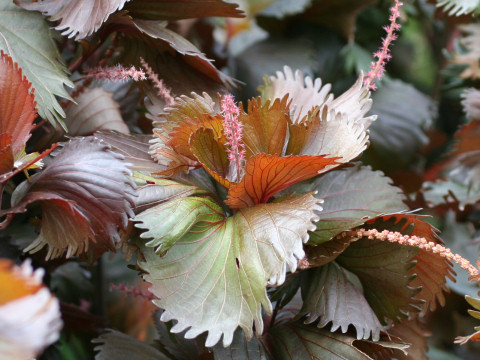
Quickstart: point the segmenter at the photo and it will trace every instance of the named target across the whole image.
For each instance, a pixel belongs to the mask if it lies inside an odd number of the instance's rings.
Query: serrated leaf
[[[3,135],[3,139],[1,148],[5,148],[6,135],[10,136],[11,151],[15,157],[25,147],[26,143],[30,136],[36,114],[34,95],[30,88],[31,84],[22,74],[22,70],[18,68],[18,64],[13,62],[12,58],[1,51],[0,63],[0,134]]]
[[[49,21],[55,21],[60,20],[60,22],[55,28],[60,31],[64,30],[61,34],[70,37],[75,37],[77,41],[83,39],[98,30],[111,13],[121,9],[128,0],[43,0],[40,2],[28,0],[15,0],[16,4],[30,11],[39,11],[45,15],[49,16]]]
[[[25,251],[35,252],[48,245],[47,259],[62,256],[66,249],[67,257],[85,252],[90,245],[98,255],[108,249],[114,249],[120,238],[117,229],[125,229],[129,219],[133,214],[132,209],[135,192],[133,188],[134,184],[128,177],[129,172],[122,160],[122,156],[111,151],[109,147],[94,137],[88,138],[77,138],[65,144],[46,169],[32,176],[30,180],[19,185],[12,196],[12,208],[7,211],[14,213],[26,211],[26,206],[34,202],[40,202],[42,209],[42,228],[39,236]]]
[[[349,237],[336,237],[330,241],[326,241],[318,245],[312,246],[307,245],[305,250],[307,255],[307,260],[309,264],[313,267],[321,266],[326,264],[334,260],[355,240]],[[310,236],[315,233],[311,232]]]
[[[380,171],[374,171],[368,166],[362,166],[358,163],[353,167],[329,171],[312,182],[295,186],[292,190],[299,193],[317,191],[316,197],[324,199],[324,209],[319,215],[320,220],[317,224],[317,230],[311,234],[310,243],[319,244],[329,240],[343,231],[351,229],[378,215],[397,212],[409,209],[403,202],[405,198],[400,189],[392,185],[392,181]]]
[[[101,344],[96,346],[94,350],[98,352],[95,357],[95,360],[112,360],[110,359],[123,360],[172,360],[163,354],[152,346],[147,344],[132,337],[115,330],[109,330],[109,332],[103,334],[91,341],[96,344]]]
[[[153,239],[145,243],[145,246],[154,247],[157,254],[162,254],[169,250],[174,244],[178,240],[187,234],[192,228],[196,228],[208,225],[208,223],[214,224],[223,221],[222,210],[219,206],[209,199],[189,196],[190,197],[177,197],[171,200],[150,208],[137,215],[134,221],[138,221],[135,227],[148,230],[140,235],[142,239]]]
[[[313,177],[326,170],[326,167],[330,165],[336,165],[336,158],[327,158],[324,156],[294,156],[280,157],[276,155],[259,154],[250,158],[245,165],[245,174],[240,182],[231,186],[228,193],[228,198],[225,202],[231,209],[237,209],[261,203],[267,202],[272,196],[291,185],[306,179]]]
[[[221,16],[219,17],[244,17],[243,12],[239,9],[237,4],[220,0],[144,0],[136,0],[126,4],[125,9],[135,18],[150,20],[176,20],[194,18]]]
[[[162,315],[161,321],[178,320],[171,332],[180,332],[188,328],[185,338],[193,338],[208,330],[206,346],[213,346],[223,337],[223,346],[231,345],[234,332],[238,326],[242,328],[247,338],[251,338],[253,323],[258,336],[263,332],[263,322],[261,314],[261,305],[269,313],[273,310],[266,293],[267,283],[280,284],[285,280],[286,264],[293,272],[296,268],[298,260],[304,257],[303,244],[308,238],[308,231],[313,229],[312,221],[316,218],[314,212],[319,210],[316,199],[309,193],[301,197],[277,203],[262,204],[240,210],[232,217],[222,220],[223,215],[217,205],[218,212],[211,215],[211,219],[196,224],[162,257],[158,256],[152,248],[139,244],[145,259],[138,264],[146,273],[143,278],[152,284],[151,291],[160,299],[155,301],[156,305],[166,310]]]
[[[394,324],[391,328],[387,330],[388,334],[399,338],[406,343],[411,344],[406,350],[407,354],[399,352],[395,353],[395,358],[399,360],[426,360],[430,359],[424,354],[428,350],[427,339],[432,334],[424,329],[425,325],[422,324],[418,318],[413,319],[407,319],[403,320],[399,323]]]
[[[332,333],[326,330],[318,328],[312,325],[304,325],[297,323],[286,323],[272,328],[266,335],[269,346],[272,350],[274,358],[280,360],[304,360],[317,359],[340,360],[374,360],[369,356],[361,351],[353,345],[355,338],[347,335],[336,333]]]
[[[476,326],[475,328],[476,332],[468,336],[460,336],[455,339],[455,343],[462,345],[463,345],[470,341],[474,341],[476,342],[480,341],[480,326]],[[480,299],[474,298],[467,295],[466,294],[465,298],[468,303],[475,308],[475,309],[480,310]],[[478,312],[470,310],[469,309],[469,314],[474,317],[478,319]]]
[[[370,126],[370,147],[366,154],[381,159],[384,163],[391,164],[393,158],[397,167],[407,165],[428,142],[429,140],[425,132],[431,126],[435,107],[432,99],[426,95],[417,90],[411,85],[398,80],[393,80],[384,83],[372,96],[373,103],[370,113],[378,116],[377,120]]]
[[[328,264],[316,269],[308,271],[303,278],[302,289],[303,306],[298,316],[308,315],[305,323],[309,324],[314,322],[319,319],[317,326],[321,328],[325,327],[329,322],[333,322],[330,331],[334,332],[340,328],[342,333],[346,333],[351,324],[355,327],[357,335],[357,339],[367,339],[371,337],[375,341],[379,340],[382,327],[376,315],[366,300],[363,291],[359,278],[355,275],[334,262]]]
[[[429,310],[435,310],[437,299],[442,307],[445,303],[445,298],[443,292],[448,291],[445,284],[447,279],[454,280],[452,266],[450,262],[440,255],[429,252],[423,249],[419,249],[418,253],[412,260],[416,265],[409,270],[409,275],[415,277],[410,284],[411,287],[422,289],[415,297],[423,300],[422,309],[422,315],[426,314]],[[404,213],[381,216],[368,221],[366,228],[374,228],[379,231],[386,230],[399,232],[404,235],[417,236],[435,244],[443,244],[437,233],[439,231],[430,224],[421,219],[425,217],[413,214]]]
[[[242,107],[239,119],[243,126],[242,140],[245,146],[246,154],[247,159],[260,153],[275,155],[283,155],[287,133],[288,115],[289,111],[286,96],[282,100],[266,101],[262,106],[260,98],[249,100],[247,113],[244,112]]]
[[[363,285],[365,297],[380,321],[385,326],[387,318],[396,321],[407,317],[408,313],[420,311],[419,307],[423,303],[414,296],[422,289],[409,286],[413,279],[409,271],[414,264],[410,261],[418,253],[418,249],[397,244],[363,238],[353,243],[335,260],[342,266],[357,275]]]
[[[441,7],[443,11],[448,13],[448,15],[453,16],[459,16],[468,14],[473,12],[478,13],[480,6],[480,0],[437,0],[437,7]]]
[[[113,151],[118,153],[124,156],[124,160],[128,165],[131,170],[139,172],[146,175],[150,175],[151,173],[158,172],[165,170],[165,167],[153,161],[152,157],[149,153],[150,146],[149,142],[153,139],[151,135],[129,135],[106,132],[96,133],[95,136],[111,146]]]
[[[244,333],[239,328],[235,333],[231,346],[224,347],[218,344],[213,348],[213,355],[215,360],[236,360],[240,359],[257,360],[267,360],[271,359],[266,349],[261,340],[255,337],[249,340],[246,339]]]
[[[125,134],[129,134],[129,130],[121,115],[119,104],[113,98],[113,94],[105,91],[100,88],[87,89],[75,98],[75,104],[71,103],[66,109],[66,116],[65,123],[69,135],[76,136],[81,136],[90,135],[97,131],[106,131],[110,130]]]
[[[0,6],[0,49],[11,56],[14,61],[18,63],[24,74],[32,84],[35,91],[35,98],[40,116],[47,119],[53,124],[57,121],[61,123],[65,113],[55,97],[59,96],[67,99],[71,99],[63,86],[73,87],[73,83],[67,78],[65,66],[58,61],[61,57],[57,49],[48,25],[41,14],[27,11],[5,0]],[[23,26],[28,23],[28,27]]]

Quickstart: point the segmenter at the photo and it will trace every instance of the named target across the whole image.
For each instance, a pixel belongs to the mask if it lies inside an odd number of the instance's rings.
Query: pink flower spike
[[[390,24],[384,27],[385,31],[387,32],[387,36],[382,39],[382,45],[378,51],[373,55],[377,60],[371,68],[370,72],[364,77],[364,83],[371,91],[376,89],[374,82],[375,79],[380,79],[383,75],[385,71],[385,64],[389,61],[391,57],[389,48],[392,42],[397,39],[397,34],[394,32],[399,30],[401,26],[397,22],[400,15],[399,9],[403,4],[400,0],[395,0],[395,4],[390,10],[390,16],[389,18]]]
[[[136,81],[145,80],[146,78],[145,74],[142,70],[138,70],[133,66],[128,69],[120,65],[113,67],[96,67],[92,69],[86,69],[86,77],[95,79],[99,80],[122,81],[130,80]]]
[[[242,141],[242,136],[243,126],[239,120],[240,111],[238,107],[235,103],[232,95],[229,94],[224,96],[221,102],[221,112],[223,116],[224,133],[227,139],[227,145],[229,145],[230,149],[228,149],[228,158],[230,162],[235,163],[236,171],[236,180],[240,181],[244,169],[245,147]]]
[[[171,93],[170,89],[168,89],[162,80],[159,80],[158,76],[148,64],[141,56],[140,61],[146,72],[150,81],[152,81],[154,86],[157,91],[157,95],[165,100],[167,104],[167,106],[171,106],[175,104],[175,101]]]

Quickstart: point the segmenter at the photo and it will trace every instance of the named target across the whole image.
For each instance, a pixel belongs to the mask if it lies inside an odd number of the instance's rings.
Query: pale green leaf
[[[355,327],[357,334],[357,339],[367,339],[372,337],[374,341],[378,341],[382,327],[376,315],[364,297],[362,285],[358,277],[354,274],[343,268],[334,262],[328,264],[310,271],[305,274],[304,281],[302,285],[302,296],[304,303],[299,316],[307,315],[306,323],[312,323],[318,319],[321,319],[317,325],[320,329],[324,327],[330,322],[332,322],[331,331],[334,332],[340,328],[343,333],[347,332],[350,325]]]
[[[211,201],[204,200],[204,207],[217,210],[194,224],[186,234],[177,240],[163,258],[156,254],[154,249],[143,244],[138,244],[145,259],[138,264],[146,272],[144,279],[153,285],[150,290],[160,299],[155,301],[156,305],[166,310],[161,316],[161,321],[178,320],[171,332],[181,332],[189,328],[184,337],[193,338],[204,332],[208,331],[206,346],[213,346],[223,337],[223,346],[231,345],[234,332],[238,326],[242,328],[248,340],[253,334],[252,327],[254,323],[257,336],[263,332],[263,324],[261,306],[269,313],[273,310],[266,293],[267,284],[281,284],[285,278],[287,265],[293,272],[296,268],[298,260],[304,257],[303,243],[308,240],[308,231],[315,229],[312,223],[316,218],[314,212],[319,210],[318,200],[309,193],[303,196],[277,203],[261,204],[251,207],[241,209],[233,216],[222,220],[223,214],[217,206],[213,206]],[[176,218],[180,219],[189,213],[183,215],[179,212]],[[158,217],[159,222],[164,221],[164,217]],[[186,212],[190,211],[190,207],[185,207]]]
[[[73,87],[73,83],[67,78],[65,66],[59,61],[60,55],[56,46],[49,26],[41,14],[27,11],[8,1],[3,1],[0,5],[0,49],[11,56],[19,65],[35,90],[35,98],[40,116],[47,119],[53,124],[57,121],[61,123],[65,113],[55,96],[71,99],[63,86]]]
[[[471,13],[479,14],[478,13],[480,10],[480,0],[437,0],[437,7],[442,7],[444,12],[447,12],[451,16],[456,16],[465,15]]]

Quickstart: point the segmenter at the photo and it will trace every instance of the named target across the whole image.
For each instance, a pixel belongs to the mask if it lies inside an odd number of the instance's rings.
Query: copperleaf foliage
[[[228,346],[232,341],[235,330],[240,326],[249,339],[252,335],[253,323],[258,336],[263,332],[263,322],[261,314],[261,305],[268,312],[272,312],[272,306],[266,294],[266,284],[281,284],[285,278],[287,265],[293,272],[296,268],[298,260],[304,257],[303,243],[309,238],[307,232],[314,229],[312,222],[317,218],[313,211],[319,211],[318,200],[309,193],[301,197],[276,203],[263,204],[241,209],[234,215],[225,219],[221,208],[208,198],[204,199],[200,202],[186,198],[171,201],[184,202],[191,205],[182,207],[183,215],[179,212],[177,218],[181,219],[190,214],[193,205],[198,213],[205,214],[187,231],[179,232],[174,246],[162,257],[156,254],[154,248],[139,244],[141,251],[146,259],[138,264],[146,273],[143,278],[152,284],[151,291],[160,299],[153,302],[166,311],[162,314],[162,321],[177,320],[177,324],[172,328],[172,332],[180,332],[189,328],[185,335],[188,339],[195,337],[204,331],[208,331],[206,346],[213,346],[223,337],[223,346]],[[200,210],[198,206],[202,203],[206,210]],[[163,219],[164,214],[160,213],[158,219]],[[169,206],[167,201],[162,207]]]
[[[13,61],[17,62],[23,73],[32,84],[35,91],[35,98],[40,116],[47,119],[53,124],[61,121],[65,117],[65,113],[55,97],[70,98],[63,85],[73,87],[72,82],[67,78],[65,66],[59,61],[60,55],[52,36],[49,26],[41,14],[30,12],[19,7],[8,1],[4,1],[0,6],[0,49],[12,57]],[[23,26],[28,23],[28,27]]]
[[[76,138],[65,144],[45,170],[31,177],[30,181],[23,182],[16,190],[12,198],[12,208],[3,211],[6,213],[15,213],[24,212],[29,204],[38,202],[42,208],[42,220],[40,236],[25,250],[35,252],[48,245],[47,259],[62,256],[65,250],[67,257],[85,252],[89,247],[93,248],[93,258],[107,250],[115,250],[120,239],[119,230],[125,229],[129,218],[133,216],[132,210],[135,196],[134,183],[128,176],[130,172],[122,161],[122,156],[111,151],[109,147],[93,136],[89,138]]]
[[[62,31],[62,35],[66,35],[69,37],[75,37],[75,40],[80,40],[90,35],[98,29],[112,12],[121,9],[128,0],[57,0],[44,0],[40,2],[27,0],[15,0],[16,4],[28,10],[35,11],[39,11],[45,15],[48,15],[50,21],[54,21],[61,20],[56,27],[57,30]]]

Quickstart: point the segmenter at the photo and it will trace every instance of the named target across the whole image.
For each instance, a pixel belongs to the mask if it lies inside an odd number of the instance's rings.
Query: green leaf
[[[99,352],[95,357],[95,360],[133,360],[131,359],[140,360],[172,360],[153,347],[132,337],[115,330],[110,330],[110,331],[101,335],[92,341],[93,343],[98,344],[94,350]]]
[[[322,328],[332,321],[331,333],[340,328],[343,333],[347,332],[350,325],[355,327],[357,334],[357,339],[367,339],[372,337],[374,341],[378,341],[382,327],[377,317],[365,298],[362,286],[358,277],[354,274],[343,268],[334,262],[332,262],[321,267],[306,272],[302,285],[302,296],[304,303],[299,316],[307,315],[306,323],[310,324],[319,319],[318,327]]]
[[[70,37],[75,37],[75,40],[80,40],[90,35],[98,29],[108,17],[112,13],[122,8],[125,3],[130,0],[42,0],[42,2],[26,0],[15,0],[16,4],[28,10],[35,11],[39,11],[45,15],[50,16],[49,21],[55,21],[60,20],[60,23],[54,28],[60,31],[64,30],[61,34]]]
[[[319,215],[319,220],[317,224],[317,230],[311,234],[310,243],[319,244],[329,240],[343,231],[351,229],[378,215],[392,213],[409,209],[403,202],[405,198],[400,189],[392,185],[391,180],[379,171],[374,171],[368,166],[362,166],[358,163],[353,167],[329,171],[312,182],[293,187],[293,191],[300,193],[312,191],[317,191],[316,197],[324,199],[323,210]]]
[[[254,323],[257,336],[263,332],[263,322],[261,312],[262,305],[269,314],[273,309],[266,293],[267,283],[280,284],[284,281],[286,273],[286,265],[294,272],[299,259],[304,257],[303,242],[308,240],[308,231],[313,229],[312,221],[316,219],[314,212],[319,210],[318,200],[309,193],[303,196],[277,203],[261,204],[252,207],[240,209],[234,216],[221,221],[223,215],[217,205],[218,212],[210,215],[211,219],[194,224],[186,234],[176,241],[174,246],[162,257],[158,256],[152,248],[139,244],[145,259],[138,264],[146,273],[143,278],[152,284],[151,291],[160,299],[155,301],[156,305],[166,310],[161,316],[161,321],[178,320],[171,332],[180,332],[188,328],[185,338],[193,338],[208,330],[206,346],[213,346],[223,337],[223,346],[231,345],[235,329],[240,326],[248,339],[252,337],[252,327]],[[205,207],[212,208],[211,202],[204,201]],[[184,215],[179,214],[176,219],[181,219]],[[185,207],[185,211],[190,211],[190,207]]]
[[[136,227],[149,230],[140,235],[141,238],[145,239],[154,238],[144,244],[145,246],[154,247],[157,254],[161,254],[169,250],[173,245],[193,228],[199,228],[220,222],[224,219],[221,208],[209,198],[190,197],[177,197],[172,200],[164,202],[156,206],[150,208],[137,215],[135,219],[137,222]]]
[[[235,333],[231,346],[224,347],[219,344],[217,344],[213,349],[214,360],[236,360],[240,359],[257,360],[269,360],[271,358],[261,340],[255,337],[250,340],[247,340],[243,332],[239,328]]]
[[[88,138],[76,138],[65,144],[46,169],[36,174],[18,186],[12,196],[12,208],[5,211],[9,213],[25,212],[28,205],[34,202],[40,202],[42,209],[42,228],[39,236],[25,251],[36,252],[48,244],[47,258],[62,256],[67,249],[67,257],[83,253],[90,247],[94,249],[94,257],[109,249],[113,250],[121,239],[117,229],[125,230],[128,224],[128,219],[134,215],[132,209],[135,195],[134,184],[128,176],[129,172],[122,160],[122,156],[111,151],[109,147],[94,137]]]
[[[243,12],[239,9],[237,4],[220,0],[136,0],[127,3],[125,9],[135,18],[150,20],[175,20],[195,18],[220,16],[221,17],[244,17]]]
[[[429,141],[425,131],[431,127],[435,106],[431,98],[417,90],[411,85],[398,80],[384,82],[372,96],[373,105],[369,113],[378,115],[377,120],[370,126],[370,147],[366,154],[389,166],[406,166]]]
[[[385,326],[387,318],[396,321],[406,317],[411,312],[418,312],[422,301],[413,297],[422,289],[409,287],[414,277],[409,275],[409,270],[415,264],[410,261],[418,252],[417,248],[404,246],[394,243],[384,242],[363,238],[351,244],[336,260],[341,266],[357,275],[363,286],[365,297],[380,321]]]
[[[353,344],[356,339],[350,336],[337,333],[333,333],[323,329],[319,329],[312,325],[304,325],[292,322],[275,326],[266,334],[266,336],[269,346],[272,350],[274,359],[283,360],[304,360],[317,359],[340,360],[372,360],[372,358],[358,349]]]
[[[3,1],[0,5],[0,48],[17,62],[22,69],[24,74],[32,84],[35,91],[35,98],[40,116],[47,119],[54,125],[56,120],[61,123],[65,113],[55,97],[59,96],[67,99],[71,99],[63,85],[73,87],[73,83],[67,78],[65,66],[58,61],[61,57],[53,39],[49,26],[41,14],[30,12],[19,7],[8,1]]]

